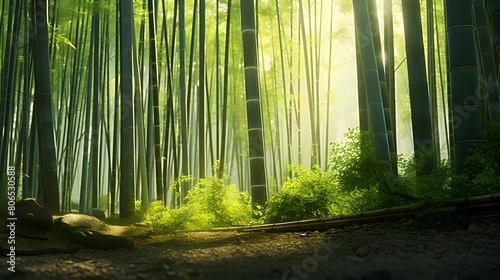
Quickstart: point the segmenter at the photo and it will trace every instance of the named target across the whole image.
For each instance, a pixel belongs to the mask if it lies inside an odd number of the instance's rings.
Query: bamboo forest
[[[47,274],[54,278],[111,279],[413,279],[499,279],[500,209],[500,0],[73,0],[2,0],[0,23],[0,165],[1,251],[9,266],[0,273],[1,279],[26,279]],[[111,260],[107,269],[98,265],[99,256],[81,249],[86,247],[97,250],[122,250],[129,260]],[[449,250],[448,267],[432,248],[440,244]],[[420,242],[425,249],[400,254],[389,248],[414,248]],[[85,267],[75,265],[78,254],[95,262]],[[68,252],[66,264],[46,257]],[[131,264],[131,259],[158,258]],[[378,258],[397,265],[380,265]],[[367,264],[357,270],[357,262]],[[463,240],[454,239],[463,232]]]

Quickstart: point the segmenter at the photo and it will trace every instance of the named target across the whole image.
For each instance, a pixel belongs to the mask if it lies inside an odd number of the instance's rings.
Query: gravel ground
[[[250,232],[201,232],[167,233],[157,230],[134,227],[114,227],[115,232],[128,237],[136,243],[135,250],[122,249],[113,251],[102,251],[90,249],[82,249],[75,253],[65,254],[48,254],[16,257],[15,273],[8,272],[4,257],[0,279],[215,279],[288,279],[292,280],[317,279],[360,279],[364,280],[409,279],[471,280],[476,279],[500,279],[500,217],[494,216],[488,218],[464,219],[458,217],[423,221],[419,220],[403,220],[393,223],[386,222],[367,225],[357,225],[320,232],[276,233]],[[17,242],[36,242],[40,244],[48,241],[40,240],[29,241],[21,238]]]

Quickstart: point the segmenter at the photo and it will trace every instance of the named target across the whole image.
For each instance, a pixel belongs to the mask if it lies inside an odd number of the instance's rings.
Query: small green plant
[[[200,179],[199,183],[193,188],[186,197],[186,206],[191,208],[197,213],[207,215],[208,222],[207,226],[211,227],[218,226],[227,226],[247,224],[250,222],[252,209],[250,196],[245,192],[240,192],[234,183],[228,185],[224,182],[229,179],[227,175],[220,178],[213,176]]]
[[[456,176],[449,161],[442,161],[436,164],[434,155],[431,151],[421,150],[418,157],[399,154],[397,158],[398,174],[388,169],[386,164],[377,157],[380,151],[370,132],[361,132],[357,129],[349,129],[345,136],[349,141],[342,143],[333,143],[330,155],[330,163],[328,167],[334,173],[337,182],[345,192],[351,193],[355,191],[359,191],[355,201],[357,208],[365,210],[388,207],[416,202],[422,202],[427,203],[445,201],[450,200],[450,190]]]
[[[369,132],[360,132],[358,128],[350,128],[344,135],[347,140],[346,142],[335,142],[331,144],[332,148],[330,153],[329,162],[327,169],[332,172],[336,181],[344,190],[349,191],[368,189],[379,184],[383,181],[384,175],[387,169],[385,163],[377,158],[380,150],[375,143],[371,133]]]
[[[180,175],[179,177],[175,178],[170,187],[170,189],[172,192],[173,197],[172,201],[173,205],[173,208],[178,208],[180,204],[180,197],[182,185],[189,182],[194,180],[194,178],[190,175]]]
[[[393,193],[395,184],[398,182],[397,174],[388,169],[387,164],[378,157],[381,152],[372,135],[369,131],[360,132],[358,128],[351,128],[343,135],[348,141],[336,143],[332,143],[332,147],[327,168],[334,174],[335,181],[341,189],[343,197],[347,197],[349,202],[352,203],[352,209],[358,211],[364,211],[391,206],[399,203],[395,201],[396,198]]]
[[[484,141],[477,143],[474,148],[472,155],[465,160],[465,173],[467,177],[467,181],[471,183],[468,187],[468,191],[463,195],[477,195],[491,193],[500,192],[500,184],[498,184],[500,177],[500,122],[498,121],[488,123],[483,132]]]
[[[403,155],[398,155],[398,166],[400,170],[398,180],[394,187],[395,193],[407,199],[405,202],[407,203],[419,201],[426,203],[445,202],[451,199],[450,192],[453,186],[453,177],[455,173],[449,160],[445,160],[435,163],[435,158],[433,153],[429,152],[421,154],[421,158],[417,159],[413,156]],[[428,166],[432,166],[431,170]]]
[[[225,184],[229,177],[225,175],[220,178],[216,176],[207,177],[200,180],[188,194],[185,198],[185,205],[175,209],[164,207],[161,201],[153,202],[146,211],[144,216],[147,221],[151,222],[153,226],[175,230],[186,229],[205,229],[217,227],[225,227],[229,226],[250,224],[252,221],[252,209],[250,196],[245,192],[239,192],[238,188],[233,184]],[[190,180],[191,177],[183,177],[174,181],[173,186],[174,188],[186,180]]]
[[[271,223],[327,217],[336,214],[347,213],[352,211],[354,205],[349,200],[351,197],[343,195],[340,189],[334,180],[334,175],[331,171],[323,172],[320,166],[315,165],[310,169],[303,165],[295,164],[290,166],[295,176],[287,180],[280,191],[276,194],[272,195],[266,204],[264,212],[264,223]]]

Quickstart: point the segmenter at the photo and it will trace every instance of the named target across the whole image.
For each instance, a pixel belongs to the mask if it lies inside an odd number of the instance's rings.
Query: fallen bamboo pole
[[[204,231],[229,231],[250,232],[255,231],[278,232],[306,231],[309,230],[325,230],[334,227],[340,227],[355,224],[370,223],[384,221],[396,221],[405,218],[413,217],[417,212],[425,209],[432,205],[415,204],[392,207],[345,215],[341,215],[332,217],[306,220],[247,226],[229,227],[213,228]],[[455,207],[461,212],[472,212],[476,213],[481,212],[500,214],[500,193],[470,197],[451,200],[450,202],[436,205],[450,206]]]

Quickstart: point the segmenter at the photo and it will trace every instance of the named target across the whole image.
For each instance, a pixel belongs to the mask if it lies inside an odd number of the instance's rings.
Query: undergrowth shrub
[[[343,135],[348,141],[332,143],[332,148],[329,155],[329,162],[326,169],[332,172],[336,182],[339,186],[343,196],[350,197],[349,201],[354,205],[351,208],[357,212],[392,206],[396,204],[401,204],[400,197],[393,195],[394,186],[398,181],[397,175],[393,172],[389,170],[386,162],[382,161],[379,157],[381,150],[375,141],[372,134],[368,131],[364,132],[360,132],[358,127],[356,128],[351,128]]]
[[[384,172],[387,168],[385,163],[378,158],[380,150],[375,143],[371,133],[369,132],[360,132],[358,128],[349,128],[344,137],[348,140],[344,142],[333,142],[329,157],[329,163],[326,169],[332,172],[336,182],[346,191],[368,189],[381,183]]]
[[[164,228],[173,230],[192,229],[204,229],[237,225],[243,225],[250,224],[252,220],[252,209],[250,196],[245,192],[239,192],[238,188],[233,184],[225,184],[229,177],[224,175],[221,179],[216,176],[211,176],[200,180],[188,194],[185,198],[185,204],[179,208],[175,209],[164,207],[162,201],[156,201],[152,203],[143,216],[147,221],[151,222],[154,227]],[[173,185],[178,184],[180,179],[174,182]]]
[[[447,201],[451,200],[451,191],[460,180],[460,176],[454,171],[450,162],[446,160],[435,163],[435,153],[423,149],[419,157],[401,154],[397,156],[397,163],[393,164],[397,171],[388,169],[387,164],[379,159],[380,149],[370,132],[361,132],[356,128],[349,129],[345,136],[348,141],[341,143],[333,143],[328,168],[334,172],[336,181],[344,192],[348,193],[357,191],[361,193],[354,202],[357,208],[363,211],[419,202],[425,204]]]
[[[342,194],[341,190],[335,182],[333,173],[329,171],[323,172],[320,166],[316,165],[310,169],[303,165],[295,164],[290,166],[295,176],[287,179],[282,188],[278,193],[271,196],[266,204],[264,212],[264,223],[271,223],[319,218],[326,217],[338,214],[343,214],[351,212],[354,205],[348,200],[353,198]]]
[[[451,200],[451,190],[455,181],[453,179],[456,174],[449,160],[442,160],[436,164],[434,154],[430,152],[424,152],[421,159],[416,159],[414,155],[398,155],[399,178],[394,187],[394,192],[410,201],[409,202],[421,201],[425,203],[441,202]],[[428,170],[432,162],[432,167]]]
[[[476,144],[471,155],[464,162],[465,168],[466,180],[471,183],[465,187],[461,196],[465,196],[485,194],[500,192],[500,184],[498,183],[500,180],[500,121],[489,122],[483,132],[483,136],[484,140]]]

